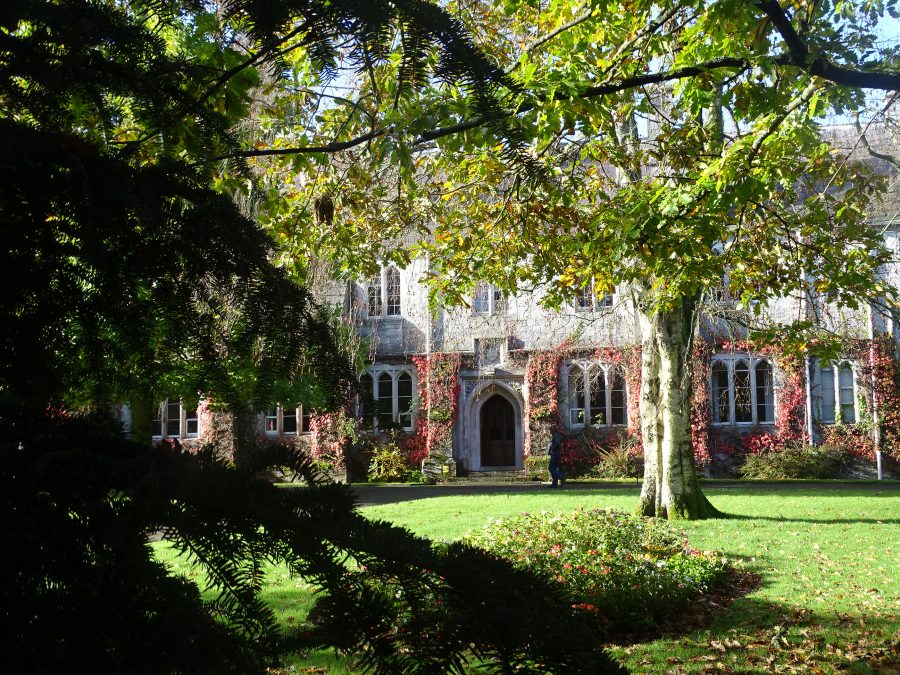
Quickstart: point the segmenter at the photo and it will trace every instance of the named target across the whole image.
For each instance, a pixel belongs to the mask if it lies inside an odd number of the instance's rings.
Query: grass
[[[649,642],[614,647],[614,653],[635,673],[708,671],[737,672],[832,672],[846,668],[853,672],[900,672],[897,652],[889,653],[900,632],[900,502],[897,492],[815,489],[791,486],[772,491],[762,487],[735,487],[705,490],[717,508],[733,516],[727,519],[683,523],[682,528],[695,548],[723,550],[742,568],[760,576],[762,586],[722,610],[705,605],[705,610],[716,610],[710,624],[680,635],[668,635]],[[391,521],[435,540],[450,540],[494,517],[532,511],[565,511],[577,508],[611,507],[631,512],[636,505],[637,488],[578,489],[577,484],[558,492],[535,492],[437,497],[362,508],[366,516]],[[285,626],[304,619],[313,590],[301,581],[290,579],[284,571],[274,570],[266,599],[272,602]],[[352,673],[349,666],[326,653],[294,658],[295,672]]]

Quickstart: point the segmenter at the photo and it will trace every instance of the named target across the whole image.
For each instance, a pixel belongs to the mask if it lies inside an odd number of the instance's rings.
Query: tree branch
[[[777,0],[757,0],[756,5],[770,20],[784,41],[788,50],[789,64],[797,67],[813,75],[840,85],[869,89],[900,91],[900,73],[892,73],[861,71],[834,64],[824,56],[812,54],[808,46],[799,35]]]
[[[900,91],[900,73],[887,73],[860,71],[833,64],[823,56],[813,56],[808,46],[799,35],[777,0],[758,0],[754,3],[770,20],[785,42],[788,52],[774,59],[777,65],[796,67],[809,74],[842,86]],[[753,66],[752,60],[740,57],[722,57],[672,70],[618,79],[591,86],[574,95],[557,92],[551,96],[537,97],[538,101],[569,101],[599,97],[649,85],[688,78],[722,69],[745,70]],[[317,146],[304,146],[275,149],[260,149],[237,152],[213,158],[209,161],[218,161],[229,158],[286,155],[304,153],[333,153],[348,149],[395,131],[395,126],[387,129],[375,129],[349,140]],[[500,120],[523,114],[534,109],[539,102],[528,102],[495,117],[481,116],[451,125],[423,132],[411,142],[413,146],[420,146],[441,138],[464,132]],[[548,39],[572,26],[568,25],[549,35]],[[650,27],[655,31],[662,23],[662,17]],[[588,14],[572,23],[576,24],[592,16]]]

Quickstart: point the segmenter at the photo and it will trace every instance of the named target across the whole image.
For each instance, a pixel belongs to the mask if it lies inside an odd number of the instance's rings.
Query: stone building
[[[506,297],[488,283],[478,285],[467,306],[429,311],[427,292],[421,281],[427,273],[427,261],[420,257],[403,269],[388,264],[369,280],[325,284],[319,300],[344,307],[370,348],[370,364],[359,376],[361,396],[352,406],[363,430],[400,429],[429,471],[446,474],[521,471],[529,454],[543,454],[552,428],[560,427],[571,440],[590,435],[594,443],[638,432],[639,341],[636,317],[622,288],[598,297],[588,289],[561,312],[542,307],[539,292]],[[894,413],[897,387],[874,380],[875,349],[888,351],[893,364],[900,332],[896,312],[886,307],[864,307],[855,311],[839,309],[828,299],[809,295],[775,302],[762,313],[775,323],[805,315],[848,338],[846,358],[831,364],[808,358],[784,358],[771,350],[756,350],[722,318],[735,310],[725,287],[707,301],[711,314],[702,327],[703,340],[695,369],[695,410],[698,457],[708,459],[740,437],[762,438],[763,445],[778,437],[821,442],[835,425],[852,428],[857,436],[872,437],[872,415]],[[300,443],[315,443],[315,415],[301,408],[279,406],[259,419],[259,434],[274,438],[295,437]],[[156,428],[159,437],[202,437],[203,415],[170,402],[162,404]],[[893,186],[871,213],[869,222],[882,230],[889,249],[900,253],[900,198]],[[893,264],[882,271],[895,287],[900,287],[900,266]],[[855,139],[850,129],[834,129],[832,140]],[[887,162],[875,160],[883,172],[894,172]],[[861,154],[858,144],[844,148],[849,154]],[[883,131],[883,144],[893,145]]]

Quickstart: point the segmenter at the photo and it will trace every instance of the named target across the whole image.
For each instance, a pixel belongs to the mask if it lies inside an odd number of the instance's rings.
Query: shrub
[[[412,472],[408,464],[406,454],[393,444],[381,444],[374,447],[369,465],[368,473],[370,480],[390,482],[404,482],[410,479]]]
[[[789,446],[778,452],[763,452],[759,454],[749,454],[740,470],[742,477],[746,479],[759,480],[817,479],[840,478],[850,459],[850,455],[844,448],[823,445],[819,447],[805,446]]]
[[[640,478],[643,474],[644,465],[642,449],[636,441],[628,437],[621,437],[616,446],[598,451],[599,461],[592,470],[593,475],[600,478]]]
[[[627,630],[656,621],[679,610],[698,594],[722,581],[728,569],[727,560],[715,554],[696,551],[666,522],[606,510],[578,511],[565,514],[526,514],[491,521],[479,531],[467,533],[464,540],[511,561],[517,566],[537,571],[566,589],[573,599],[574,606],[594,616],[608,632]]]
[[[524,461],[524,466],[528,480],[543,480],[548,476],[549,468],[549,456],[545,454],[543,455],[531,455],[526,457]]]

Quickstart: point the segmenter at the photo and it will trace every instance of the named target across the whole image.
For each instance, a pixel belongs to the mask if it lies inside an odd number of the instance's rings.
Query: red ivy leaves
[[[423,356],[413,356],[412,359],[417,368],[419,396],[422,413],[417,421],[416,432],[407,442],[409,460],[418,463],[430,454],[451,455],[452,432],[453,424],[457,416],[459,393],[459,373],[461,357],[459,353],[438,352]]]

